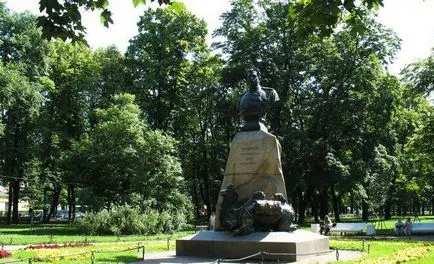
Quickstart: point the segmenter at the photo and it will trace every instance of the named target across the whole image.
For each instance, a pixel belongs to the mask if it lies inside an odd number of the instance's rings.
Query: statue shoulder
[[[275,89],[270,87],[261,87],[265,92],[267,96],[268,100],[273,101],[271,102],[279,101],[280,99]]]
[[[248,90],[244,92],[239,96],[239,100],[241,98],[249,92]]]

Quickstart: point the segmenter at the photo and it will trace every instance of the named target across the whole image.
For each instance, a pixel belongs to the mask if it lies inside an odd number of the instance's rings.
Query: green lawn
[[[369,254],[362,258],[355,260],[342,262],[345,263],[356,263],[365,264],[374,263],[381,264],[416,263],[420,264],[425,263],[434,263],[434,243],[430,242],[420,242],[406,239],[404,240],[365,240],[365,251],[366,253],[369,247]],[[361,240],[356,240],[332,238],[330,241],[330,245],[331,249],[348,249],[361,250],[362,247]]]
[[[142,246],[144,246],[145,254],[148,253],[175,249],[175,242],[173,239],[169,244],[165,241],[155,242],[157,241],[150,241],[137,243],[133,242],[119,243],[113,243],[95,244],[84,247],[71,247],[56,249],[21,249],[12,251],[12,256],[0,260],[0,263],[8,261],[21,260],[27,262],[30,257],[33,263],[86,263],[91,263],[92,256],[93,256],[95,263],[120,263],[140,261],[143,253],[142,250]]]
[[[375,226],[376,235],[394,235],[394,227],[399,217],[394,215],[391,220],[387,220],[370,218],[367,223],[376,225]],[[426,215],[424,216],[418,216],[416,220],[414,216],[407,216],[401,217],[403,222],[407,219],[405,218],[410,217],[413,222],[434,222],[434,215]],[[364,222],[361,217],[350,215],[341,215],[341,222]],[[310,230],[310,224],[313,223],[313,219],[308,219],[306,224],[302,225],[300,228]],[[332,221],[335,222],[334,218],[332,216]]]
[[[125,236],[86,236],[77,233],[76,229],[66,224],[48,224],[46,225],[36,225],[33,231],[29,230],[29,225],[0,226],[0,244],[9,245],[22,245],[33,244],[56,243],[79,242],[123,242],[132,241],[155,240],[163,240],[179,238],[194,233],[193,231],[178,232],[174,234],[145,235]]]
[[[146,253],[175,249],[175,239],[194,233],[190,231],[180,232],[171,235],[133,236],[83,236],[77,233],[74,228],[66,224],[37,225],[34,231],[30,231],[28,225],[0,226],[0,243],[7,245],[42,244],[47,243],[88,242],[94,245],[83,247],[71,247],[56,249],[22,249],[12,251],[12,256],[0,260],[0,263],[15,260],[32,258],[33,263],[48,263],[52,262],[63,263],[90,263],[92,252],[95,258],[95,263],[107,263],[132,262],[140,260],[142,253],[141,249],[137,250],[138,246],[145,246]],[[376,231],[378,235],[373,238],[365,239],[364,248],[366,252],[369,246],[369,254],[362,258],[344,263],[366,264],[371,263],[385,264],[394,263],[408,263],[413,264],[434,263],[434,242],[422,242],[405,238],[398,240],[392,240],[382,235],[391,235],[397,218],[387,221],[383,221],[380,229],[380,222],[373,220],[369,222],[376,224]],[[350,235],[344,237],[330,236],[330,243],[331,249],[345,249],[362,250],[362,240]],[[419,216],[421,222],[434,222],[434,216]],[[360,222],[361,219],[345,217],[342,222]],[[305,229],[310,229],[310,223],[301,227]],[[66,257],[62,255],[72,255]]]

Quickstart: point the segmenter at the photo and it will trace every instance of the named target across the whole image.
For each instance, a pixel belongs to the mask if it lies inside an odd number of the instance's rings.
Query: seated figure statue
[[[245,235],[257,231],[283,231],[290,232],[296,230],[297,226],[293,224],[294,218],[294,211],[291,205],[287,203],[285,197],[280,193],[276,193],[271,200],[266,200],[265,194],[261,191],[255,192],[252,197],[247,202],[240,204],[237,200],[238,196],[234,187],[230,186],[222,193],[223,197],[223,201],[220,216],[220,220],[224,229],[231,232],[235,235]]]
[[[260,84],[258,71],[254,69],[249,69],[247,75],[247,82],[249,86],[249,90],[245,92],[239,97],[238,102],[238,107],[240,115],[244,121],[244,125],[240,130],[242,131],[267,130],[264,124],[265,120],[265,116],[275,102],[279,101],[279,97],[276,91],[272,88],[266,87],[262,87]]]

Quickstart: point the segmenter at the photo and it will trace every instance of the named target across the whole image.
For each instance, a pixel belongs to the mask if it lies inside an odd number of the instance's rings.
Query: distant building
[[[4,186],[0,185],[0,212],[2,212],[4,213],[8,211],[9,197],[9,188]],[[18,211],[26,211],[26,213],[29,209],[29,204],[27,200],[20,200],[18,206]]]

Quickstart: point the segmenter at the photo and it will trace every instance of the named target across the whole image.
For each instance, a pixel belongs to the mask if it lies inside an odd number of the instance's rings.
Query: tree
[[[84,8],[86,10],[97,10],[101,11],[100,15],[102,23],[107,27],[114,22],[111,17],[112,13],[109,9],[109,0],[74,0],[65,2],[57,0],[42,0],[40,3],[40,11],[46,13],[38,18],[38,26],[42,27],[43,36],[46,38],[59,38],[63,40],[71,39],[76,40],[85,41],[84,36],[86,28],[82,25],[81,18],[81,12],[80,8]],[[135,7],[139,4],[145,4],[147,0],[131,0]],[[170,4],[172,0],[158,0],[159,5]],[[156,0],[151,0],[149,1],[153,2]]]
[[[25,178],[26,163],[30,161],[33,155],[32,148],[35,141],[35,119],[39,113],[38,111],[42,97],[39,91],[41,84],[29,82],[28,78],[21,74],[22,69],[16,68],[12,65],[4,66],[0,66],[0,106],[1,120],[4,125],[4,134],[0,139],[0,168],[2,173],[5,177],[3,182],[9,182],[9,196],[8,223],[18,223],[18,205],[20,197],[21,184]]]
[[[3,65],[10,63],[21,64],[23,73],[32,81],[36,81],[41,76],[47,73],[48,59],[47,55],[49,51],[48,42],[41,37],[41,32],[36,23],[36,17],[28,12],[20,13],[14,13],[7,10],[4,3],[0,2],[0,25],[0,59]]]
[[[44,0],[40,2],[40,11],[47,13],[38,18],[38,26],[42,27],[44,37],[49,38],[53,37],[60,38],[64,40],[68,39],[84,41],[85,27],[82,25],[80,7],[89,10],[99,10],[102,23],[107,27],[113,23],[111,13],[109,9],[109,0],[72,0],[65,3],[58,0]],[[383,0],[362,0],[361,5],[357,5],[355,0],[335,1],[329,1],[313,0],[309,1],[301,0],[297,0],[291,8],[291,16],[297,16],[303,26],[298,33],[318,33],[322,35],[330,35],[332,31],[345,15],[345,19],[351,23],[356,20],[364,16],[363,7],[378,9],[379,6],[383,6]],[[176,8],[182,4],[178,2],[170,0],[157,0],[160,5],[166,4]],[[146,0],[132,0],[134,6],[146,3]]]
[[[383,0],[368,0],[356,1],[352,0],[338,1],[333,1],[311,0],[309,1],[301,0],[296,2],[292,8],[291,13],[298,17],[299,23],[303,27],[300,27],[299,33],[303,34],[310,33],[318,34],[323,36],[327,36],[331,35],[336,26],[344,20],[348,23],[356,25],[358,20],[362,19],[366,14],[365,9],[377,9],[381,6],[383,6]],[[363,31],[363,27],[359,27],[356,31]]]
[[[126,55],[130,85],[130,92],[136,95],[137,101],[146,117],[152,129],[160,129],[173,133],[173,128],[177,115],[177,111],[183,107],[183,102],[188,99],[187,84],[186,76],[188,75],[192,63],[199,58],[200,54],[206,50],[205,40],[206,32],[205,22],[184,10],[178,13],[173,10],[160,8],[155,10],[150,9],[145,12],[138,24],[140,33],[131,40]]]
[[[427,96],[434,91],[434,48],[431,55],[431,56],[427,58],[423,59],[418,62],[411,64],[404,68],[403,73],[402,71],[404,81],[412,84],[413,88],[413,92]]]
[[[77,181],[84,183],[90,192],[98,199],[102,199],[104,204],[94,204],[94,209],[99,210],[103,206],[109,209],[112,204],[118,205],[135,203],[135,194],[139,196],[140,205],[161,211],[167,210],[172,211],[186,212],[188,205],[188,200],[184,194],[183,181],[180,164],[175,155],[175,141],[161,132],[150,130],[142,119],[138,106],[134,104],[134,96],[127,94],[118,94],[113,99],[113,103],[106,109],[96,109],[97,124],[94,130],[74,143],[67,159],[68,173],[77,177]]]
[[[2,174],[11,177],[3,183],[10,182],[9,195],[8,220],[10,224],[12,212],[12,222],[17,223],[18,219],[18,203],[23,180],[27,179],[26,170],[27,164],[34,156],[33,148],[36,141],[36,119],[41,101],[41,92],[51,81],[45,76],[47,65],[48,42],[41,38],[41,32],[36,26],[35,17],[27,13],[15,14],[6,9],[4,3],[0,3],[0,43],[1,79],[0,92],[1,96],[0,103],[1,111],[0,132],[3,132],[3,136],[0,140],[2,145],[0,157]]]
[[[291,195],[293,203],[299,213],[299,221],[303,222],[306,208],[310,204],[320,209],[320,216],[328,212],[328,198],[330,193],[335,211],[335,217],[339,219],[340,200],[350,189],[358,189],[369,167],[359,166],[361,174],[356,173],[357,164],[364,164],[372,159],[372,154],[377,143],[371,146],[372,137],[379,141],[388,140],[390,122],[393,115],[397,81],[382,73],[381,64],[386,64],[393,56],[399,46],[399,42],[394,34],[377,23],[368,14],[355,23],[343,24],[328,38],[320,38],[315,35],[301,35],[297,33],[299,28],[303,26],[297,18],[290,15],[293,2],[285,3],[278,1],[233,1],[233,9],[223,15],[223,25],[216,33],[226,38],[224,42],[217,44],[226,54],[227,62],[224,72],[223,81],[235,92],[244,76],[243,69],[254,65],[262,71],[262,85],[276,88],[281,98],[280,104],[274,109],[270,119],[271,130],[278,136],[285,154],[282,158],[282,164],[288,191]],[[364,30],[355,29],[356,25]]]

